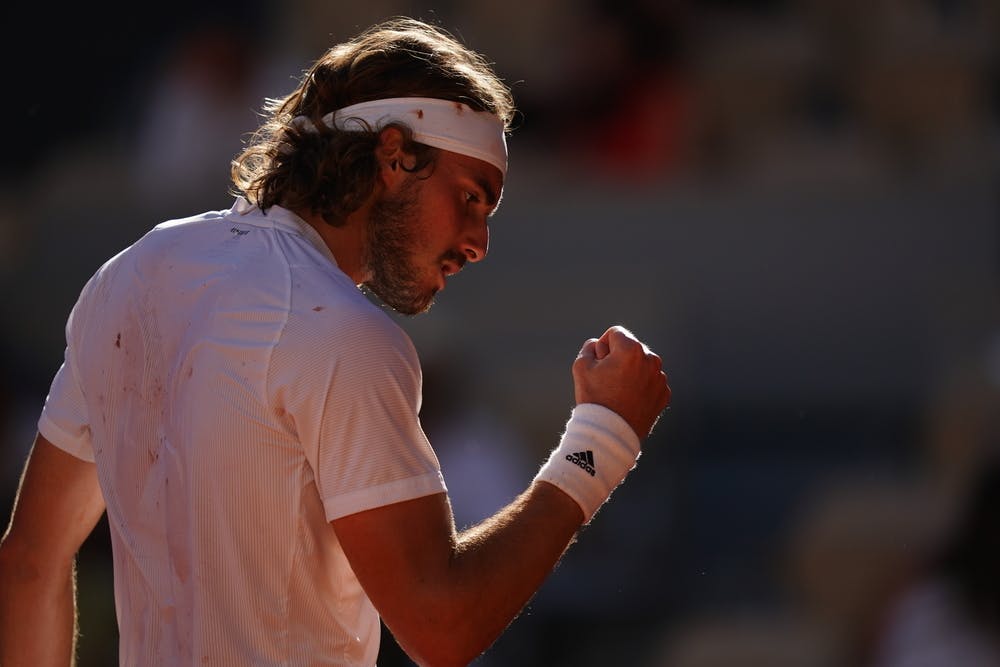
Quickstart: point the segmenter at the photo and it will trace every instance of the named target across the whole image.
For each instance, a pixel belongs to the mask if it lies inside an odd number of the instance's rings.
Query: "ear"
[[[387,127],[380,132],[379,143],[376,149],[376,156],[378,160],[380,177],[381,181],[387,189],[393,190],[411,175],[402,166],[413,162],[413,156],[403,150],[404,138],[399,129],[394,127]]]

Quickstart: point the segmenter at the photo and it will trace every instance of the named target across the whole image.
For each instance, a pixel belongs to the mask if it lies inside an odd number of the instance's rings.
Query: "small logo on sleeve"
[[[566,455],[566,459],[580,467],[593,477],[596,473],[595,472],[594,460],[592,450],[588,450],[583,452],[578,452]]]

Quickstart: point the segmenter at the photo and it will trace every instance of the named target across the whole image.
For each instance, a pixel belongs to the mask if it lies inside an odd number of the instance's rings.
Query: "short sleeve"
[[[67,345],[64,356],[64,360],[53,380],[38,422],[38,429],[41,435],[57,447],[76,457],[93,463],[94,455],[87,409],[83,392],[80,385],[75,357],[73,326],[77,311],[81,306],[79,301],[70,316],[66,327]]]
[[[419,423],[421,376],[417,354],[408,337],[382,313],[362,311],[339,315],[328,322],[312,322],[307,326],[298,318],[290,320],[272,362],[288,367],[279,373],[288,379],[284,410],[292,417],[313,472],[328,521],[364,510],[445,491],[439,462]],[[295,349],[311,351],[298,354],[304,361],[290,357]]]

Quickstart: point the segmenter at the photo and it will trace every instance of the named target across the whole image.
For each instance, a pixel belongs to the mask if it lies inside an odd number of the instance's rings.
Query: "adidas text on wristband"
[[[581,506],[586,524],[635,465],[640,453],[639,438],[625,420],[613,411],[598,404],[587,403],[576,406],[567,424],[561,440],[535,478],[553,484],[565,492]]]

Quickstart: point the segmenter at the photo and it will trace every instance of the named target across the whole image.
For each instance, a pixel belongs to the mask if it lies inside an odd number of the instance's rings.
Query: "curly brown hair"
[[[504,122],[505,131],[509,131],[515,110],[511,91],[482,56],[466,47],[445,30],[416,19],[399,17],[374,25],[348,41],[331,47],[305,72],[296,90],[282,98],[264,100],[264,123],[250,136],[247,146],[231,163],[231,178],[237,191],[263,210],[277,204],[293,210],[305,209],[322,216],[327,223],[338,226],[368,199],[374,188],[378,171],[375,149],[380,138],[376,131],[344,131],[326,126],[321,120],[325,113],[354,104],[393,97],[430,97],[461,102],[478,111],[492,112]],[[418,158],[412,171],[419,171],[433,162],[437,149],[415,142],[408,128],[394,123],[404,133],[404,149]],[[309,118],[318,131],[306,130],[290,122],[299,115]]]

